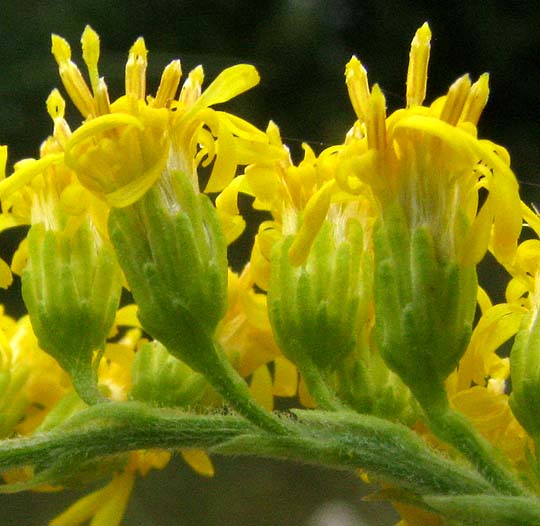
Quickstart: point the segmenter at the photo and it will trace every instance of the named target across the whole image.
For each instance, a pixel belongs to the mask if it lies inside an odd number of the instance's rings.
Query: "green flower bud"
[[[95,352],[103,348],[107,337],[111,329],[119,302],[121,289],[121,273],[112,250],[96,238],[90,223],[86,222],[73,231],[63,231],[47,230],[43,224],[34,224],[28,235],[29,260],[22,277],[22,293],[40,347],[54,358],[71,377],[76,390],[83,400],[91,404],[103,399],[97,385]]]
[[[192,405],[198,402],[208,385],[203,376],[195,372],[185,364],[173,356],[157,341],[142,345],[138,350],[132,368],[132,387],[129,398],[140,401],[147,402],[160,407],[184,407]]]
[[[392,371],[398,374],[425,409],[439,405],[445,408],[447,403],[444,382],[448,375],[456,368],[469,340],[476,303],[477,284],[475,266],[462,267],[454,260],[437,252],[429,225],[420,225],[410,230],[399,207],[389,210],[375,231],[375,287],[376,337],[383,358]]]

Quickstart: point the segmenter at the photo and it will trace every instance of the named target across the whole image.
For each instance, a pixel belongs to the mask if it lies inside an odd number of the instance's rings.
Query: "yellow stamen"
[[[201,92],[201,88],[204,78],[204,72],[202,66],[199,65],[190,72],[187,79],[184,83],[179,98],[179,103],[182,108],[190,108],[200,96]]]
[[[470,88],[468,97],[462,115],[463,121],[470,122],[476,125],[487,102],[489,95],[489,73],[484,73],[479,78]]]
[[[384,150],[386,146],[386,107],[385,98],[379,86],[376,83],[373,87],[369,100],[369,105],[366,117],[366,130],[368,146],[371,149]]]
[[[469,75],[464,75],[454,82],[449,89],[446,100],[441,112],[440,119],[452,125],[456,125],[458,123],[466,102],[471,88],[471,84]]]
[[[98,84],[95,93],[96,108],[98,116],[107,114],[111,113],[110,102],[107,85],[102,77],[98,82]]]
[[[93,97],[80,71],[74,63],[70,60],[71,52],[69,44],[62,38],[56,35],[52,35],[52,53],[59,67],[59,72],[61,79],[68,94],[75,105],[85,118],[95,113],[94,102]]]
[[[100,50],[100,42],[98,34],[88,25],[84,29],[81,39],[83,59],[87,67],[90,80],[93,92],[96,93],[99,80],[98,65]]]
[[[368,110],[370,93],[369,88],[367,73],[360,61],[354,56],[353,56],[346,66],[345,77],[350,99],[355,112],[360,121],[365,122]]]
[[[143,37],[139,37],[131,47],[125,69],[125,91],[126,95],[131,96],[138,100],[144,100],[146,92],[146,79],[147,57],[147,51]]]
[[[63,118],[65,114],[65,101],[57,89],[53,89],[46,101],[47,111],[53,120],[59,118]]]
[[[54,89],[49,96],[46,101],[47,110],[54,123],[54,138],[63,148],[71,135],[71,131],[68,124],[64,118],[65,108],[65,101],[57,89]]]
[[[427,74],[429,60],[431,32],[429,26],[426,22],[418,29],[412,42],[411,46],[407,78],[407,88],[406,93],[407,107],[423,104],[426,94]]]
[[[61,37],[57,35],[53,34],[51,38],[52,44],[52,52],[55,59],[58,65],[71,61],[71,49],[69,44],[66,40]]]
[[[175,97],[180,81],[182,73],[180,60],[174,60],[168,65],[166,67],[163,72],[153,105],[155,107],[168,107],[170,103]]]

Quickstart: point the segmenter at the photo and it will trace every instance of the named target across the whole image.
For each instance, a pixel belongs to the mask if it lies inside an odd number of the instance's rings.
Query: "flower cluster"
[[[41,146],[39,159],[23,159],[5,178],[7,149],[0,147],[0,231],[25,224],[30,229],[9,264],[0,259],[0,286],[9,287],[14,273],[20,275],[28,315],[17,321],[0,311],[0,437],[61,437],[74,430],[83,434],[94,407],[103,409],[95,425],[104,424],[108,408],[125,407],[151,426],[150,408],[203,417],[224,406],[276,441],[271,453],[283,455],[289,439],[301,441],[303,420],[326,418],[351,437],[361,425],[379,429],[381,442],[388,424],[415,434],[435,452],[474,473],[462,487],[475,483],[478,510],[490,508],[488,498],[529,498],[540,489],[540,323],[540,218],[521,201],[507,151],[478,135],[477,124],[488,99],[488,76],[459,78],[443,96],[425,105],[431,32],[425,23],[413,38],[406,84],[406,106],[388,114],[382,89],[368,82],[366,70],[355,56],[345,67],[346,84],[356,119],[342,142],[317,154],[306,144],[302,161],[294,163],[275,123],[262,131],[237,116],[214,108],[258,84],[256,68],[243,64],[226,69],[203,90],[203,67],[195,67],[181,86],[180,60],[166,66],[155,96],[146,92],[147,49],[141,37],[131,46],[125,68],[125,93],[113,101],[98,68],[99,36],[87,26],[81,40],[88,81],[71,58],[70,44],[53,34],[52,49],[66,94],[84,119],[73,132],[65,117],[65,100],[56,88],[46,101],[54,130]],[[164,467],[175,449],[199,474],[212,476],[211,441],[178,448],[163,437],[163,446],[105,451],[79,464],[59,460],[49,468],[36,461],[4,471],[1,491],[58,490],[76,481],[109,480],[103,485],[50,522],[55,526],[120,525],[136,475]],[[402,517],[401,526],[423,526],[447,519],[476,524],[472,511],[451,490],[444,496],[422,493],[403,473],[368,462],[356,466],[371,480],[380,480]],[[254,210],[264,211],[247,263],[239,275],[229,268],[226,247],[242,233],[248,218],[239,213],[240,193],[248,196]],[[488,250],[510,275],[505,302],[493,305],[477,276],[477,266]],[[293,398],[301,408],[318,408],[298,423],[272,412],[283,397]],[[308,440],[327,440],[324,430],[312,431]],[[519,242],[524,223],[533,239]],[[500,349],[513,340],[510,356]],[[250,448],[249,436],[237,447]]]

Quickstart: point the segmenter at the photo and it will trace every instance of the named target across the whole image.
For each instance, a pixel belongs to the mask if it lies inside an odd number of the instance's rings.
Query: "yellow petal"
[[[50,521],[50,526],[80,526],[92,518],[99,508],[103,501],[109,495],[109,484],[99,490],[93,492],[85,496],[78,500],[65,511]]]
[[[61,153],[57,154],[51,154],[38,160],[31,159],[27,162],[21,163],[21,167],[14,172],[11,176],[1,181],[0,182],[0,197],[3,198],[19,189],[23,186],[30,182],[33,178],[42,173],[50,166],[63,162],[64,158],[64,154]]]
[[[109,484],[111,493],[106,498],[90,523],[90,526],[118,526],[123,518],[135,480],[135,474],[130,472],[125,472],[119,475],[115,475],[112,482]]]
[[[180,452],[185,462],[191,466],[194,471],[203,476],[210,477],[214,476],[215,472],[212,462],[208,455],[204,450],[196,449],[185,449]]]
[[[305,208],[301,226],[288,252],[289,258],[292,265],[300,265],[307,259],[311,246],[325,218],[329,208],[330,202],[330,192],[333,188],[333,180],[327,183],[310,198]]]
[[[7,146],[3,145],[1,146],[0,147],[0,181],[4,179],[5,177],[5,172],[7,160]]]
[[[259,83],[260,79],[258,72],[254,66],[245,64],[239,64],[223,70],[204,91],[195,105],[199,108],[208,107],[217,104],[225,102],[252,88]]]
[[[13,282],[13,278],[12,273],[9,266],[3,259],[0,259],[0,287],[5,289],[9,287]]]
[[[291,397],[296,395],[298,387],[298,372],[295,365],[284,357],[279,356],[274,359],[274,373],[273,394],[276,396]]]
[[[272,379],[269,371],[267,365],[262,365],[253,372],[249,389],[250,389],[251,394],[257,403],[269,411],[273,411],[273,396]]]
[[[118,309],[115,320],[115,325],[127,326],[136,327],[140,327],[140,323],[137,315],[138,307],[134,304],[130,304]]]

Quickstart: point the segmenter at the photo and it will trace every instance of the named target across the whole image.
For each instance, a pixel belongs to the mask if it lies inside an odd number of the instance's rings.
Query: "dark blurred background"
[[[199,63],[204,65],[208,81],[224,68],[243,61],[256,65],[262,77],[261,85],[226,106],[263,129],[270,118],[277,122],[294,152],[306,140],[317,150],[341,140],[354,119],[344,84],[344,66],[354,52],[367,67],[370,80],[383,86],[390,111],[404,104],[404,86],[410,41],[416,29],[427,19],[433,32],[428,101],[444,93],[456,78],[469,71],[474,80],[484,71],[490,72],[491,98],[480,124],[480,135],[508,147],[526,201],[540,203],[540,128],[537,123],[540,110],[540,2],[491,1],[463,2],[318,0],[236,1],[155,0],[151,2],[105,1],[3,0],[0,10],[0,144],[9,144],[9,166],[17,159],[38,155],[39,143],[52,131],[44,102],[52,88],[61,86],[50,50],[50,32],[61,34],[71,42],[75,61],[81,65],[79,38],[87,23],[100,34],[102,43],[101,74],[107,78],[112,98],[122,93],[124,64],[128,49],[138,35],[144,35],[149,51],[149,91],[154,93],[163,67],[172,59],[181,57],[184,73]],[[369,490],[351,475],[272,462],[218,459],[218,475],[210,481],[196,477],[178,461],[163,473],[155,473],[139,484],[125,523],[139,526],[198,525],[339,526],[391,524],[397,519],[383,508],[361,502],[359,496]],[[0,526],[42,525],[76,496],[72,495],[46,496],[32,494],[0,497]],[[17,288],[0,297],[14,313],[20,308],[10,298],[17,295]],[[8,257],[13,250],[12,238],[0,236],[1,252]],[[74,128],[81,118],[74,112],[67,115]],[[485,266],[484,275],[496,272],[492,266]]]

